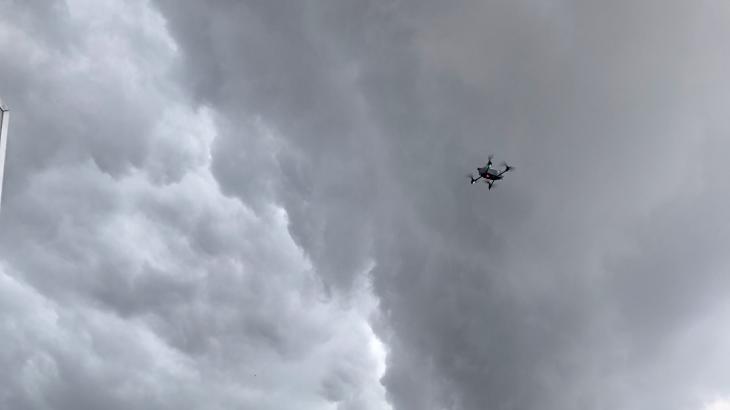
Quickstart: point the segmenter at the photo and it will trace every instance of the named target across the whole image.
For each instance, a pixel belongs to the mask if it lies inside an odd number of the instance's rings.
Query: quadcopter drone
[[[502,179],[504,174],[515,168],[511,166],[506,163],[506,162],[502,164],[504,168],[502,171],[492,168],[492,155],[488,156],[488,161],[485,167],[481,167],[477,168],[479,176],[475,179],[472,173],[469,175],[471,184],[473,184],[481,179],[488,184],[490,190],[495,182]]]

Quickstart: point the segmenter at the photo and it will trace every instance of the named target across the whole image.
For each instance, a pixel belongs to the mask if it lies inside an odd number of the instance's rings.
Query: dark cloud
[[[151,408],[362,409],[386,407],[385,396],[394,409],[472,409],[699,408],[729,395],[727,305],[728,180],[724,178],[728,144],[728,7],[720,1],[684,2],[458,1],[365,0],[356,2],[132,1],[0,2],[0,93],[13,112],[0,225],[0,367],[0,403],[6,408]],[[518,168],[493,191],[466,183],[466,176],[492,151]],[[382,374],[382,349],[372,328],[388,347],[387,367]]]
[[[696,391],[716,391],[726,385],[728,374],[701,372],[702,351],[693,364],[671,346],[698,321],[720,307],[726,283],[723,278],[727,183],[718,177],[728,126],[717,107],[727,106],[725,26],[720,21],[729,11],[722,3],[636,2],[420,2],[397,1],[321,2],[286,6],[281,2],[157,2],[185,58],[184,80],[192,96],[217,108],[225,125],[215,145],[212,170],[225,191],[253,203],[263,191],[284,204],[290,219],[290,231],[328,284],[345,290],[372,257],[374,286],[388,330],[382,332],[391,349],[384,383],[397,409],[452,408],[680,408],[702,405]],[[518,170],[492,192],[465,184],[464,176],[491,152],[516,163]],[[252,123],[265,131],[250,133]]]

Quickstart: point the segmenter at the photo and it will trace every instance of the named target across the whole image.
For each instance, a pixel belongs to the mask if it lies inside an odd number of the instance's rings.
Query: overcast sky
[[[730,4],[724,0],[457,0],[247,1],[227,0],[0,0],[0,96],[12,110],[0,223],[0,407],[11,409],[97,409],[558,410],[613,409],[730,410],[730,181],[726,167],[730,149]],[[492,190],[465,177],[492,153],[517,167]]]

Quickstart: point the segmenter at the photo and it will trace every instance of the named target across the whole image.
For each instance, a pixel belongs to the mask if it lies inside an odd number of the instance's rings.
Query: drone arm
[[[498,176],[500,176],[504,174],[513,169],[513,167],[508,165],[505,162],[505,169],[498,174]]]

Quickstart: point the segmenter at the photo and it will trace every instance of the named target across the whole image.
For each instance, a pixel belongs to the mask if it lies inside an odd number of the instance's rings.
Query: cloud
[[[730,402],[729,404],[726,400],[720,399],[716,399],[706,405],[705,409],[708,410],[723,410],[729,408],[730,408]]]
[[[730,10],[722,1],[683,2],[460,2],[450,3],[379,0],[315,3],[73,0],[66,2],[0,2],[1,93],[13,112],[0,226],[0,309],[1,363],[6,372],[0,400],[8,408],[211,408],[468,409],[703,408],[728,395],[726,258],[728,183],[724,175],[728,146],[727,16]],[[492,192],[467,184],[465,176],[493,152],[518,168]]]
[[[721,176],[728,124],[721,113],[728,104],[723,67],[729,66],[725,47],[727,6],[713,0],[690,6],[681,2],[486,2],[464,1],[448,4],[403,1],[321,2],[304,5],[216,1],[207,3],[156,1],[185,60],[182,76],[192,100],[215,107],[222,125],[213,149],[212,170],[223,191],[253,203],[263,193],[282,204],[290,218],[289,230],[327,284],[345,293],[371,259],[376,263],[371,275],[383,318],[379,330],[390,350],[384,384],[396,409],[453,408],[680,408],[703,405],[693,392],[696,385],[727,386],[727,373],[703,374],[673,347],[692,326],[714,312],[727,287],[722,275],[728,263],[721,246],[725,233],[727,184]],[[515,164],[518,170],[490,192],[466,185],[464,175],[482,162],[490,151]],[[254,124],[270,132],[257,134],[246,131]],[[710,363],[698,349],[696,363]]]
[[[1,363],[6,375],[0,394],[1,407],[18,409],[149,408],[257,409],[386,408],[384,389],[378,382],[384,356],[370,347],[377,341],[368,323],[378,304],[362,280],[347,297],[326,294],[309,261],[287,233],[288,213],[268,198],[250,203],[224,193],[211,171],[218,130],[216,109],[204,106],[191,107],[178,82],[179,50],[165,29],[163,18],[147,2],[79,1],[44,3],[4,2],[0,26],[3,98],[13,110],[0,231]]]

